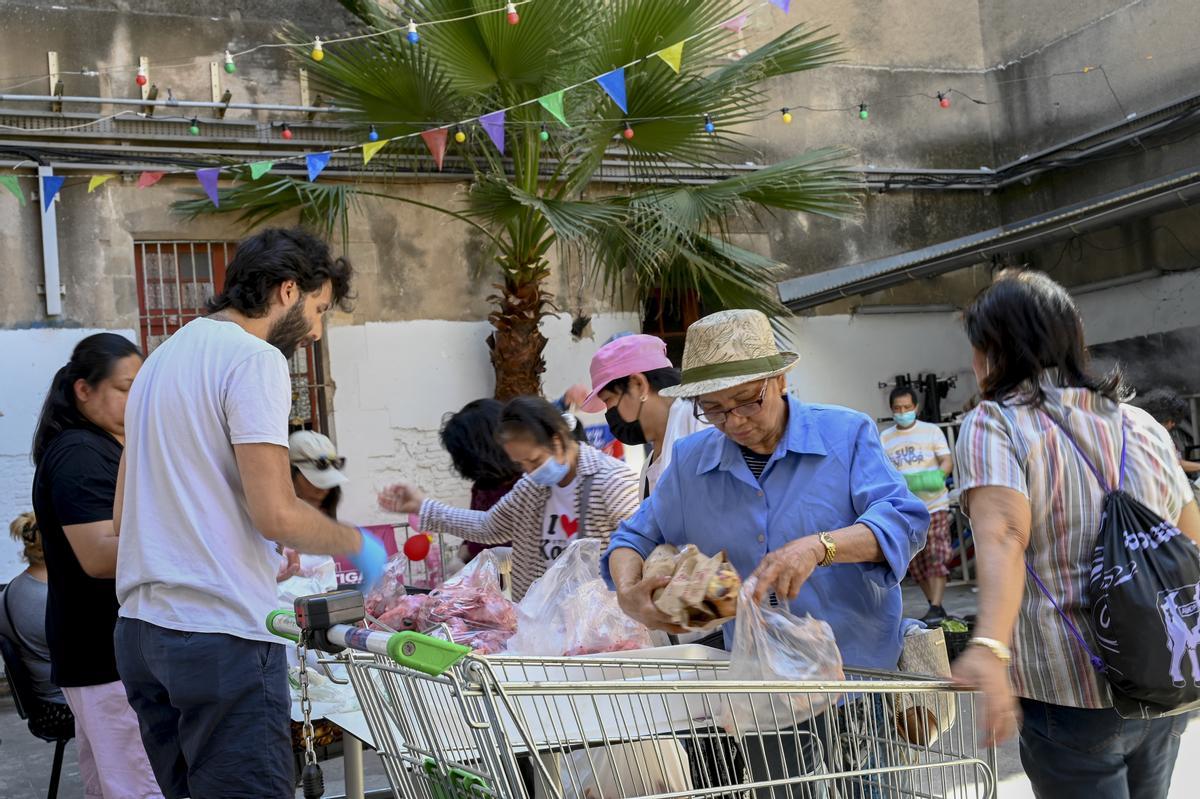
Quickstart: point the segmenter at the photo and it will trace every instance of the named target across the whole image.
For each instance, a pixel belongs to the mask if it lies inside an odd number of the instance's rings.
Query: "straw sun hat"
[[[799,357],[795,352],[779,350],[769,321],[763,313],[753,310],[727,310],[708,315],[689,326],[686,333],[681,384],[659,390],[661,396],[691,398],[786,373],[797,364]]]

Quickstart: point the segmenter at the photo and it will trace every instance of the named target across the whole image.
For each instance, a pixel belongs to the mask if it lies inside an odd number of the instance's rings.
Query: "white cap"
[[[300,430],[289,436],[289,459],[292,465],[296,467],[313,486],[320,489],[332,489],[348,482],[348,477],[331,463],[323,469],[318,468],[318,463],[322,458],[334,462],[338,456],[332,441],[327,437],[314,431]]]

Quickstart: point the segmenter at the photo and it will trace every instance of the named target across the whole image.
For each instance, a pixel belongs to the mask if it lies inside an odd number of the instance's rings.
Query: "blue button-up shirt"
[[[722,550],[743,578],[747,578],[767,554],[800,537],[863,523],[874,532],[885,559],[880,563],[839,564],[816,569],[789,607],[797,615],[809,614],[830,623],[846,665],[895,669],[902,646],[900,584],[912,556],[923,548],[930,518],[922,501],[914,496],[884,453],[875,425],[863,414],[841,407],[803,404],[790,397],[787,429],[758,481],[749,470],[738,445],[714,428],[674,442],[671,462],[651,496],[615,533],[602,563],[602,575],[611,583],[607,557],[617,548],[632,548],[644,558],[659,544],[694,545],[710,556]],[[726,631],[726,641],[733,641],[732,624]]]

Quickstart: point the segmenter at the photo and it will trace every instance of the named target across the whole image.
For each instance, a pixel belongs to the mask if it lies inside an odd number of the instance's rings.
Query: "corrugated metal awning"
[[[844,298],[879,291],[919,278],[927,278],[976,264],[998,253],[1023,249],[1064,239],[1095,229],[1110,226],[1129,218],[1145,216],[1177,206],[1186,206],[1189,200],[1200,195],[1200,168],[1195,166],[1173,174],[1008,224],[898,255],[841,267],[780,282],[778,288],[782,302],[792,310],[804,310]]]

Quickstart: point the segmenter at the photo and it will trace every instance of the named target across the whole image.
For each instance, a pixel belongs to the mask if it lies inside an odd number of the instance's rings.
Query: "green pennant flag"
[[[0,186],[4,187],[18,199],[21,206],[24,207],[26,203],[26,199],[20,186],[18,178],[12,175],[0,175]]]
[[[539,104],[549,112],[561,123],[568,128],[570,126],[565,117],[564,108],[564,96],[565,90],[559,90],[559,91],[543,96],[538,99]]]
[[[257,180],[269,172],[270,172],[273,167],[273,161],[260,161],[258,162],[254,162],[249,165],[252,180]]]

